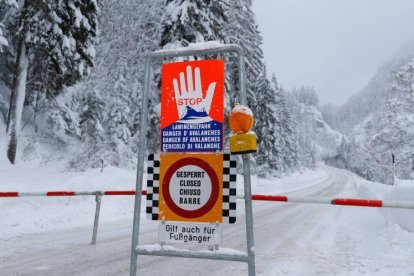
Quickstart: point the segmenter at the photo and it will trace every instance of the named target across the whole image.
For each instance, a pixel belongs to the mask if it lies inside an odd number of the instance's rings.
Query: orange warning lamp
[[[231,154],[243,154],[257,152],[256,136],[254,132],[250,131],[253,125],[254,120],[252,111],[247,107],[242,105],[236,104],[236,105],[231,112],[228,119],[230,129],[232,130],[232,134],[229,138],[230,150]]]
[[[229,126],[233,133],[239,134],[244,133],[250,131],[253,125],[253,114],[251,110],[247,107],[242,105],[236,104],[236,105],[231,112],[228,119],[229,123]]]

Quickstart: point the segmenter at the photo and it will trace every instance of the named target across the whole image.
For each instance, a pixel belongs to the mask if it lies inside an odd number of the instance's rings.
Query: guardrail
[[[320,204],[324,204],[344,206],[372,207],[385,208],[414,209],[414,203],[402,201],[387,201],[366,199],[350,198],[330,198],[302,197],[289,197],[285,195],[266,195],[254,194],[250,197],[252,201],[271,201],[289,203],[299,203]],[[102,198],[102,196],[132,196],[136,194],[136,192],[132,190],[128,191],[94,191],[90,192],[86,191],[82,192],[70,191],[59,191],[37,192],[0,192],[0,198],[29,197],[38,197],[45,196],[49,197],[72,196],[95,196],[96,207],[92,240],[91,245],[96,244],[100,210]],[[244,195],[238,195],[236,199],[244,199]],[[142,190],[141,195],[146,195],[148,191]]]

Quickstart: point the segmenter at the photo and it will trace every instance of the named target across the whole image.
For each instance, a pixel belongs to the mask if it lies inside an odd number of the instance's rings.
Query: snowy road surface
[[[414,275],[414,242],[413,235],[396,226],[388,225],[380,209],[271,202],[253,202],[256,261],[256,271],[258,275]],[[125,275],[129,273],[130,247],[132,219],[101,223],[98,235],[98,245],[90,246],[92,227],[65,228],[64,230],[37,234],[24,234],[0,240],[0,275]],[[140,256],[138,260],[138,275],[247,275],[247,265],[243,263]],[[357,197],[355,178],[348,172],[323,166],[324,174],[316,179],[308,180],[298,179],[292,187],[285,190],[287,195],[329,197]],[[222,247],[232,248],[245,251],[244,206],[238,200],[238,222],[234,225],[224,225]],[[157,243],[157,224],[143,220],[141,227],[140,245]],[[255,192],[265,193],[270,187],[259,183],[256,187]],[[274,190],[267,193],[274,194]]]

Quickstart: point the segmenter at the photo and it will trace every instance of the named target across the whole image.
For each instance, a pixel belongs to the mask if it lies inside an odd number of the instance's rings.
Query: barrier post
[[[96,207],[94,223],[93,234],[91,245],[95,245],[96,243],[97,235],[99,220],[100,209],[101,205],[102,195],[98,194],[96,196],[95,194]]]

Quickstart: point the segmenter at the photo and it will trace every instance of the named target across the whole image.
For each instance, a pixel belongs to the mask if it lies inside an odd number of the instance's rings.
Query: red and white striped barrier
[[[289,202],[300,203],[323,204],[334,205],[348,206],[371,207],[375,207],[380,208],[382,207],[393,208],[414,209],[414,203],[410,202],[398,201],[387,201],[377,200],[363,199],[341,198],[337,198],[329,199],[325,198],[299,197],[290,197],[283,195],[252,195],[252,200],[265,201]],[[237,198],[243,198],[242,196]]]
[[[263,195],[255,194],[251,196],[253,201],[265,201],[288,202],[300,203],[323,204],[334,205],[368,207],[375,207],[380,208],[382,207],[393,208],[414,209],[414,203],[401,201],[388,201],[364,199],[342,198],[335,198],[331,199],[323,198],[301,197],[290,197],[283,195]],[[135,191],[131,190],[129,191],[100,191],[86,192],[64,191],[34,192],[0,192],[0,197],[19,197],[42,196],[82,196],[86,195],[103,196],[112,196],[135,195]],[[140,194],[145,195],[148,194],[144,189]],[[244,199],[243,195],[238,195],[237,199]]]
[[[339,198],[330,199],[322,198],[313,198],[309,197],[305,198],[299,197],[290,197],[283,195],[261,195],[255,194],[250,198],[254,201],[265,201],[288,202],[300,203],[323,204],[348,206],[371,207],[386,207],[391,208],[414,209],[414,203],[398,201],[387,201],[363,199]],[[91,245],[96,244],[100,209],[102,196],[129,196],[137,194],[134,190],[124,191],[117,191],[96,191],[88,192],[66,191],[31,192],[0,192],[0,198],[31,197],[48,196],[52,197],[69,196],[95,196],[96,206],[94,225],[92,240]],[[140,195],[146,195],[148,191],[142,190]],[[244,195],[238,195],[236,199],[244,199]]]
[[[11,198],[22,197],[44,197],[42,196],[51,197],[61,197],[84,196],[95,196],[96,206],[94,225],[93,232],[92,240],[91,244],[93,245],[96,244],[97,235],[100,209],[102,196],[129,196],[137,194],[134,190],[124,191],[117,191],[72,191],[59,191],[37,192],[0,192],[0,198],[5,197]],[[142,191],[141,194],[146,196],[147,192],[146,191]]]
[[[135,191],[131,190],[132,191],[100,191],[86,192],[64,191],[59,191],[37,192],[0,192],[0,197],[21,197],[42,196],[84,196],[82,195],[104,196],[131,195],[135,195]],[[146,195],[146,191],[142,191],[141,195]]]

